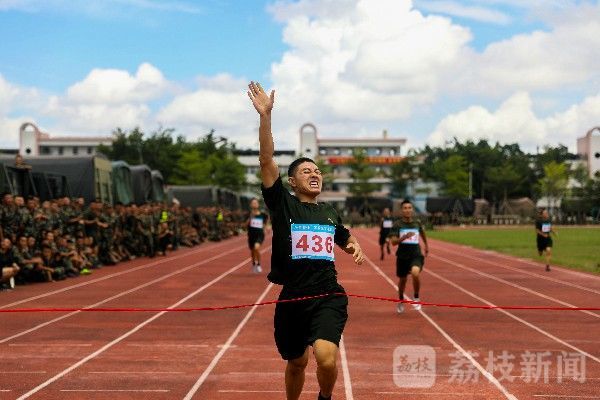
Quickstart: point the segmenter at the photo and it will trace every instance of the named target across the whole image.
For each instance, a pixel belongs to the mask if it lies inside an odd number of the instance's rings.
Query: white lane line
[[[210,262],[223,256],[236,251],[245,247],[246,246],[239,246],[225,252],[207,259],[194,263],[183,268],[128,290],[117,294],[94,304],[83,307],[85,309],[92,309],[109,302],[147,287],[176,275]],[[16,338],[20,337],[40,329],[54,323],[70,317],[82,312],[83,311],[74,311],[69,313],[45,322],[37,325],[31,328],[13,335],[0,339],[0,344],[5,343]]]
[[[589,358],[594,361],[600,363],[600,359],[566,342],[533,324],[503,309],[494,309],[499,312],[500,312],[521,323],[537,331],[547,337]],[[489,306],[496,306],[496,305],[458,285],[451,281],[429,270],[425,270],[423,271],[443,281],[468,295]]]
[[[43,374],[48,373],[45,371],[0,371],[0,374]]]
[[[8,308],[14,306],[42,298],[72,290],[73,289],[85,286],[123,275],[160,264],[166,262],[170,262],[174,260],[196,254],[205,250],[209,250],[209,248],[203,247],[192,251],[154,261],[153,262],[112,274],[99,278],[84,282],[35,296],[26,298],[15,302],[3,305],[0,305],[0,309]],[[226,244],[225,242],[211,247],[210,249]]]
[[[517,400],[517,397],[512,394],[491,374],[476,360],[445,331],[422,309],[418,312],[456,349],[478,369],[482,375],[486,377],[488,381],[494,385],[508,400]],[[398,287],[394,281],[388,276],[375,264],[369,258],[365,256],[365,259],[377,273],[393,287],[397,293]],[[368,238],[366,240],[375,244],[376,242]],[[405,298],[410,299],[406,294]]]
[[[211,347],[207,344],[170,344],[166,343],[162,344],[154,344],[150,343],[146,344],[140,343],[128,343],[127,346],[138,347],[153,347],[151,348],[160,347],[173,347],[178,348],[176,347],[191,348],[206,348]]]
[[[343,335],[341,336],[339,350],[340,348],[340,354],[344,384],[346,400],[352,400],[354,399],[353,395],[351,378],[350,376],[349,369],[344,342],[344,338]]]
[[[501,264],[484,258],[468,255],[463,252],[459,252],[445,248],[441,250],[463,257],[472,259],[478,261],[487,263],[491,265],[497,266],[511,271],[535,277],[536,278],[545,280],[553,282],[562,285],[573,287],[578,289],[596,294],[600,294],[600,291],[586,287],[573,283],[553,278],[548,276],[535,273],[531,272],[521,269]]]
[[[442,261],[453,265],[460,268],[502,283],[509,286],[519,289],[526,292],[545,299],[562,305],[566,307],[576,308],[577,306],[557,299],[551,296],[548,296],[534,290],[528,288],[505,280],[496,276],[482,272],[459,263],[453,261],[444,257],[439,256],[431,254],[430,253],[430,257],[438,259]],[[580,310],[580,312],[590,315],[596,318],[600,318],[600,315],[590,311],[586,310]]]
[[[17,400],[25,399],[35,394],[57,380],[61,378],[97,356],[128,337],[163,315],[168,311],[162,311],[149,318],[135,327],[89,355],[47,380],[37,386],[21,396]],[[175,308],[184,303],[233,272],[246,265],[250,260],[250,258],[246,258],[241,262],[228,270],[172,305],[167,308]]]
[[[238,325],[221,349],[214,357],[211,362],[189,391],[184,398],[184,400],[190,400],[200,388],[217,364],[239,334],[248,321],[254,313],[258,306],[253,306],[248,312],[242,321]],[[261,303],[273,286],[273,282],[269,284],[255,302],[256,303]]]

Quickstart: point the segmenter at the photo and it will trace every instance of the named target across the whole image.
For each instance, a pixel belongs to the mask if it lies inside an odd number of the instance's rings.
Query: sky
[[[576,139],[600,124],[600,1],[558,0],[69,0],[0,0],[0,148],[18,148],[18,129],[23,122],[33,122],[50,135],[107,136],[117,127],[128,130],[138,126],[148,133],[160,127],[171,128],[192,141],[213,129],[242,148],[258,148],[258,118],[246,94],[248,81],[256,80],[276,92],[272,126],[277,149],[296,149],[299,127],[308,121],[317,125],[319,137],[380,137],[384,129],[391,137],[407,139],[407,146],[442,145],[449,141],[485,138],[493,142],[518,143],[528,152],[542,146],[563,144],[575,151]]]

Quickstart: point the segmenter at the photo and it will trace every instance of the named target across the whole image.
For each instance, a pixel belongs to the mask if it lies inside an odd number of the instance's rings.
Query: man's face
[[[543,219],[547,219],[549,218],[549,214],[547,210],[544,210],[542,213],[542,217]]]
[[[26,247],[27,245],[27,238],[22,236],[22,237],[19,238],[19,247]]]
[[[387,208],[386,207],[383,211],[383,215],[385,218],[389,218],[390,216],[390,210]]]
[[[23,207],[25,203],[24,198],[21,196],[16,196],[14,200],[16,206],[21,207]]]
[[[298,166],[293,177],[288,178],[289,183],[295,193],[303,193],[307,195],[317,196],[321,193],[322,183],[322,176],[320,171],[316,164],[306,161],[298,165]]]
[[[257,199],[253,199],[250,203],[250,205],[251,209],[256,210],[259,208],[259,203]]]
[[[30,237],[27,239],[27,243],[29,247],[34,247],[35,245],[36,239],[34,237]]]
[[[3,198],[3,203],[8,206],[12,206],[14,204],[14,200],[12,195],[10,194],[5,194]]]
[[[1,241],[0,248],[4,251],[9,250],[11,247],[12,246],[10,240],[5,238]]]
[[[406,203],[402,205],[402,216],[405,218],[410,218],[413,214],[413,208],[412,204],[408,203]]]

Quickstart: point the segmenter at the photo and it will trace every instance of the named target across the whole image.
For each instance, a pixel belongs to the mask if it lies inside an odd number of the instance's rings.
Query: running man
[[[259,136],[262,191],[265,203],[270,211],[273,236],[271,272],[267,275],[270,281],[283,286],[279,299],[282,300],[345,291],[337,282],[337,274],[334,263],[334,244],[338,245],[347,253],[352,255],[355,263],[360,265],[364,259],[363,251],[357,241],[342,224],[339,216],[331,205],[317,202],[317,196],[321,193],[323,180],[317,165],[310,158],[300,158],[292,162],[288,170],[288,182],[294,196],[284,188],[278,167],[273,158],[274,146],[271,130],[271,113],[274,101],[274,90],[268,96],[258,83],[250,82],[248,94],[260,117]],[[339,343],[347,318],[348,297],[336,295],[294,302],[278,303],[275,309],[274,324],[275,341],[280,355],[287,363],[285,374],[286,395],[288,400],[297,400],[302,392],[309,355],[309,346],[311,346],[317,363],[317,378],[320,389],[318,399],[327,400],[331,398],[338,371],[336,363]]]
[[[252,264],[252,273],[262,273],[262,268],[260,262],[260,249],[265,237],[265,227],[268,220],[268,215],[259,209],[259,203],[258,199],[254,198],[250,201],[250,211],[247,224],[248,226],[248,244],[251,252]]]
[[[403,301],[408,273],[412,275],[414,294],[413,301],[420,302],[420,277],[424,264],[424,257],[421,250],[420,239],[423,240],[425,256],[428,256],[428,244],[424,229],[421,223],[413,218],[414,208],[412,204],[409,200],[404,200],[401,204],[401,219],[395,222],[389,237],[392,245],[399,245],[396,254],[397,258],[396,267],[396,273],[399,279],[398,289],[399,295],[399,299]],[[398,303],[396,311],[400,314],[404,312],[404,307],[403,303]],[[413,308],[417,311],[421,309],[421,304],[413,304]]]
[[[388,237],[390,233],[391,229],[393,225],[393,222],[389,208],[384,208],[382,218],[380,222],[379,242],[381,254],[380,256],[380,260],[384,261],[384,246],[386,247],[388,255],[391,253],[390,248],[390,242]]]
[[[545,252],[546,266],[546,271],[549,272],[550,270],[550,263],[552,252],[553,242],[550,234],[558,234],[554,230],[547,210],[543,209],[540,213],[539,217],[536,221],[536,237],[538,253],[541,258]]]

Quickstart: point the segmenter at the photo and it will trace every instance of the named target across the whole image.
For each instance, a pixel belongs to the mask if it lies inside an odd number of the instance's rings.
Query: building
[[[594,131],[600,132],[600,127],[595,127],[590,129],[585,136],[577,139],[577,153],[585,163],[590,177],[593,177],[595,174],[600,173],[600,135],[594,135]]]
[[[351,161],[355,150],[362,149],[366,154],[367,160],[372,166],[377,174],[370,182],[381,185],[380,191],[373,193],[373,197],[389,197],[391,190],[391,179],[387,177],[390,172],[391,165],[399,162],[403,159],[401,155],[406,142],[405,138],[390,138],[385,130],[380,138],[319,138],[316,126],[308,122],[300,128],[300,155],[322,161],[332,166],[333,179],[330,190],[323,191],[319,199],[326,201],[342,203],[350,196],[349,187],[353,181],[350,168],[347,164]]]
[[[113,141],[113,137],[52,137],[47,133],[40,131],[38,127],[32,123],[24,123],[20,128],[20,134],[19,153],[25,157],[30,156],[91,156],[97,154],[97,148],[100,144],[110,146]]]
[[[246,169],[246,182],[252,186],[255,186],[258,191],[259,179],[258,174],[260,170],[259,157],[259,150],[235,150],[234,153],[238,160]],[[287,170],[292,161],[296,159],[296,152],[293,150],[275,150],[274,154],[274,158],[278,166],[282,176],[287,176]]]

